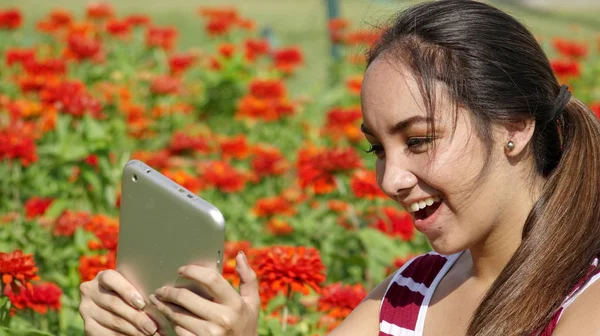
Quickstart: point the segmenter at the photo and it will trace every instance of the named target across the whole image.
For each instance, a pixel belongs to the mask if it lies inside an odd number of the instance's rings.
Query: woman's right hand
[[[113,270],[106,270],[99,273],[93,280],[80,284],[81,301],[79,311],[84,321],[84,329],[87,336],[121,335],[134,336],[157,335],[157,324],[142,310],[145,305],[143,298],[135,288],[119,273]]]

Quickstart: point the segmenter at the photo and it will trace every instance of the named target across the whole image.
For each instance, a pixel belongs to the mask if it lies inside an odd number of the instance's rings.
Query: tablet
[[[169,285],[188,288],[197,293],[202,294],[202,288],[198,288],[193,282],[179,277],[177,270],[183,265],[194,264],[213,267],[222,273],[225,226],[224,218],[217,208],[186,189],[139,160],[131,160],[123,168],[120,215],[120,224],[118,241],[116,270],[120,273],[138,289],[148,304],[148,296],[162,286]],[[165,336],[175,334],[164,316],[155,309],[153,305],[147,304],[145,309],[159,325],[161,334]]]

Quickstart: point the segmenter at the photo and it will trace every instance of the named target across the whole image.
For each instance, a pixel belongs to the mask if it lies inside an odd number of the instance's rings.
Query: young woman
[[[473,1],[445,0],[416,5],[400,14],[369,53],[362,91],[363,131],[375,156],[378,181],[384,193],[412,212],[416,228],[427,237],[435,251],[415,258],[380,284],[330,335],[600,335],[600,270],[597,263],[600,252],[600,121],[556,79],[546,57],[533,36],[512,17],[486,4]],[[255,335],[258,304],[256,277],[241,254],[237,259],[242,285],[239,295],[221,276],[205,268],[189,266],[182,273],[210,288],[216,298],[213,303],[173,288],[161,289],[153,302],[176,324],[179,335]],[[103,272],[91,282],[82,284],[81,312],[89,335],[143,335],[150,320],[137,307],[132,297],[136,290],[114,271]],[[178,305],[188,309],[190,313],[179,313]]]

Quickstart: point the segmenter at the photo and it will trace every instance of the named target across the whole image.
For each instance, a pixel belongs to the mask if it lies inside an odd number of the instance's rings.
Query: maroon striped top
[[[380,312],[380,336],[421,336],[423,332],[424,322],[428,306],[435,289],[441,280],[463,252],[446,256],[433,252],[428,253],[414,258],[408,262],[394,274],[381,303]],[[600,278],[600,270],[598,266],[598,258],[596,258],[590,266],[588,273],[572,291],[570,295],[567,297],[546,328],[541,331],[541,336],[550,336],[555,328],[564,310],[589,286]]]

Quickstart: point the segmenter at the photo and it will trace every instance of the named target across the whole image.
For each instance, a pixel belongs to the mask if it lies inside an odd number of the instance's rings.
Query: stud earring
[[[512,151],[515,147],[515,145],[513,141],[511,140],[510,139],[506,145],[506,148],[510,151]]]

